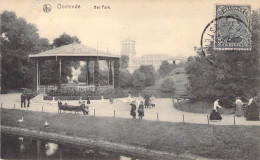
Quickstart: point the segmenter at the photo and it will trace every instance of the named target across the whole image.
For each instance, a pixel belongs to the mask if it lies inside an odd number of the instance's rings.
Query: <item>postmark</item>
[[[250,31],[251,25],[251,7],[246,5],[245,6],[227,5],[216,5],[216,19],[218,19],[218,21],[216,21],[216,30],[214,42],[214,47],[215,49],[226,50],[251,50],[251,35]]]

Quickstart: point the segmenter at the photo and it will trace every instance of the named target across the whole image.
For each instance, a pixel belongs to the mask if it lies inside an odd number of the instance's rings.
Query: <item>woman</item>
[[[139,106],[138,111],[139,120],[143,118],[142,117],[144,116],[144,106],[142,101],[141,101]]]
[[[148,95],[147,95],[144,97],[145,101],[145,108],[148,108],[149,106],[149,101],[150,99]]]
[[[83,104],[82,103],[82,97],[80,97],[79,101],[79,105]]]
[[[87,97],[86,101],[87,99],[87,104],[90,104],[90,99],[88,95]]]
[[[219,112],[219,108],[223,109],[219,104],[219,99],[216,99],[216,101],[214,103],[213,109],[211,114],[210,115],[210,120],[220,120],[221,122],[222,118]]]
[[[134,101],[130,104],[131,106],[131,108],[130,115],[132,115],[134,120],[135,118],[136,120],[136,106]]]
[[[246,120],[259,120],[259,112],[258,107],[259,109],[258,104],[256,98],[252,98],[254,99],[251,99],[251,103],[249,100],[248,106],[246,112]]]
[[[242,109],[243,103],[240,99],[240,97],[237,97],[235,102],[236,106],[236,110],[235,115],[238,116],[242,116],[243,114],[243,107]]]

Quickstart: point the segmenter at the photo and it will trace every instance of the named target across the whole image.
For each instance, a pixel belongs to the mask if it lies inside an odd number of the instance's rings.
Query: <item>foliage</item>
[[[60,75],[59,74],[59,61],[55,61],[47,60],[48,61],[44,61],[41,66],[43,69],[41,72],[41,84],[45,85],[52,84],[58,84]],[[67,77],[72,77],[72,67],[76,68],[77,69],[80,65],[78,61],[62,61],[61,68],[61,82],[63,83],[67,83],[68,81]],[[81,43],[79,39],[75,36],[71,36],[65,33],[62,34],[62,35],[57,38],[56,37],[53,41],[52,48],[60,47],[64,45],[67,45],[73,43]]]
[[[114,87],[117,88],[119,87],[119,82],[120,78],[119,80],[120,70],[120,63],[118,59],[116,59],[114,63]]]
[[[141,72],[145,74],[145,86],[150,86],[154,84],[155,80],[155,70],[153,66],[151,65],[144,65],[140,66],[140,72]]]
[[[95,86],[99,86],[99,62],[100,61],[96,60],[94,62],[94,84]]]
[[[22,94],[23,94],[23,96],[27,99],[31,99],[38,95],[38,93],[34,91],[33,91],[30,89],[25,89]]]
[[[176,66],[176,64],[168,64],[170,63],[166,60],[164,60],[160,66],[158,70],[158,74],[159,73],[161,77],[164,77],[170,73]]]
[[[129,56],[125,55],[121,55],[120,64],[120,68],[123,69],[127,69],[129,65]]]
[[[138,69],[134,71],[133,76],[133,86],[137,88],[144,88],[145,87],[145,83],[146,79],[145,74],[143,73]]]
[[[120,86],[121,88],[125,88],[132,87],[133,83],[133,77],[129,71],[127,70],[121,70],[120,73],[119,77],[120,79]]]
[[[155,71],[153,66],[151,65],[141,65],[139,69],[135,70],[133,74],[133,86],[136,87],[140,87],[142,88],[153,85],[155,81]]]
[[[239,96],[244,100],[247,98],[255,96],[260,89],[259,78],[260,74],[259,59],[260,22],[260,14],[253,10],[252,19],[252,51],[217,51],[213,50],[213,44],[207,50],[208,55],[207,58],[214,63],[210,64],[201,53],[201,50],[197,50],[198,55],[194,57],[190,57],[187,64],[186,68],[186,72],[188,76],[189,84],[187,89],[189,95],[191,99],[199,101],[204,100],[213,101],[217,97],[221,98],[222,104],[226,107],[232,107],[235,97]]]
[[[174,85],[175,85],[173,79],[171,77],[167,77],[163,82],[161,85],[161,90],[165,92],[173,92],[175,90]]]
[[[53,40],[53,44],[52,45],[54,48],[63,46],[64,45],[73,44],[71,43],[76,43],[80,44],[81,42],[78,38],[77,36],[71,36],[65,33],[64,32],[61,36]]]
[[[90,99],[101,99],[101,97],[102,95],[104,99],[110,99],[111,97],[118,98],[127,97],[128,95],[128,93],[124,91],[120,90],[111,89],[101,90],[94,90],[96,91],[86,90],[68,89],[61,89],[57,90],[49,90],[44,98],[46,100],[52,100],[52,97],[55,97],[56,101],[57,99],[66,100],[79,100],[80,97],[82,97],[82,100],[86,100],[88,95]]]
[[[78,81],[81,82],[86,82],[86,78],[89,77],[88,80],[88,84],[90,84],[88,85],[93,84],[93,70],[94,62],[92,61],[90,61],[88,62],[89,66],[88,76],[86,75],[87,69],[87,63],[84,64],[86,65],[81,66],[80,71],[81,71],[79,76],[78,77]]]
[[[37,33],[38,29],[32,24],[28,23],[22,18],[18,18],[14,12],[5,11],[0,14],[1,20],[0,38],[1,58],[2,64],[1,68],[1,72],[2,80],[1,79],[2,92],[6,92],[6,90],[24,87],[30,87],[30,83],[28,83],[32,78],[32,71],[30,68],[30,63],[28,60],[28,55],[33,54],[49,49],[50,47],[49,43],[47,39],[41,39]]]
[[[109,62],[109,85],[113,85],[113,79],[112,68],[112,64],[113,63]]]

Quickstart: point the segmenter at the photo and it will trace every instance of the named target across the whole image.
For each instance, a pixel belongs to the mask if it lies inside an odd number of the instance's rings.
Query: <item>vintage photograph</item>
[[[260,2],[255,0],[100,0],[9,0],[0,2],[0,111],[0,159],[4,159],[99,160],[260,160],[260,154]]]

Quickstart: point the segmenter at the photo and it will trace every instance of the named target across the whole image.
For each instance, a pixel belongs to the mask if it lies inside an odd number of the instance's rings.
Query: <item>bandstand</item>
[[[33,90],[41,91],[45,91],[51,89],[56,89],[58,88],[71,87],[66,85],[62,85],[61,83],[62,71],[61,73],[62,66],[63,61],[86,61],[86,85],[73,87],[77,89],[90,90],[94,90],[99,87],[103,87],[116,88],[119,86],[119,69],[120,65],[119,61],[120,59],[120,55],[113,55],[110,53],[91,48],[80,44],[74,43],[72,44],[66,45],[46,51],[37,54],[29,55],[29,59],[33,60]],[[40,78],[41,74],[40,73],[40,64],[46,60],[52,60],[56,61],[59,65],[59,84],[55,86],[56,85],[41,85]],[[99,61],[104,59],[107,63],[109,73],[108,76],[108,86],[99,86]],[[90,78],[89,73],[90,69],[94,69],[93,70],[93,80],[94,84],[89,84]],[[94,62],[94,67],[90,68],[89,65],[91,61]]]

